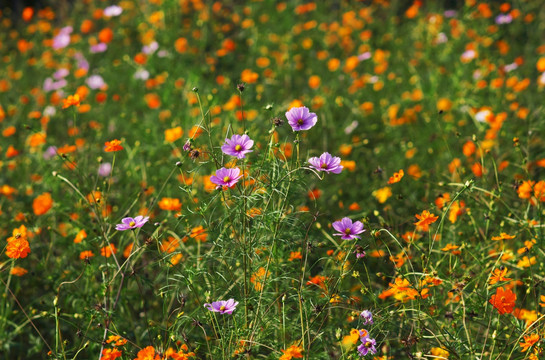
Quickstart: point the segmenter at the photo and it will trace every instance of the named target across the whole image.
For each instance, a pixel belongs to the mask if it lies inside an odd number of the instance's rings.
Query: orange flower
[[[15,259],[28,257],[27,256],[30,252],[29,242],[25,238],[21,237],[16,237],[12,239],[14,240],[9,241],[6,248],[6,255],[10,258]]]
[[[40,195],[34,199],[33,204],[33,211],[35,215],[39,216],[44,214],[48,212],[51,208],[53,204],[53,202],[50,193],[47,192]]]
[[[18,266],[14,266],[10,271],[10,274],[15,276],[19,276],[19,277],[24,275],[29,272],[24,268]]]
[[[110,257],[112,254],[116,254],[117,253],[117,249],[114,244],[110,244],[109,246],[104,246],[104,247],[100,249],[101,255],[105,257]]]
[[[502,286],[496,289],[496,294],[492,295],[489,301],[490,305],[491,304],[497,309],[500,314],[511,313],[513,310],[515,304],[516,296],[510,289],[505,290]]]
[[[498,236],[494,236],[490,239],[495,241],[500,240],[507,240],[515,238],[515,236],[513,236],[509,235],[504,232],[503,232]]]
[[[17,156],[19,153],[19,151],[15,149],[12,145],[9,145],[7,150],[6,151],[6,156],[7,158],[11,158]]]
[[[161,200],[158,204],[160,209],[170,211],[180,211],[182,205],[179,199],[175,198],[166,198],[166,197],[161,199]]]
[[[100,360],[114,360],[122,356],[122,352],[115,348],[115,347],[111,349],[103,349]]]
[[[144,348],[137,353],[137,358],[134,360],[159,360],[161,359],[159,355],[158,354],[157,355],[153,346],[149,346],[145,348]]]
[[[384,299],[388,297],[393,296],[397,300],[403,301],[415,299],[419,295],[418,291],[414,289],[407,279],[396,278],[394,283],[389,283],[389,288],[382,292],[379,296],[380,299]]]
[[[63,101],[63,105],[62,107],[63,109],[73,106],[79,107],[80,105],[80,96],[79,94],[75,94],[73,95],[69,95],[67,98],[62,100]]]
[[[87,251],[82,251],[79,256],[80,259],[83,260],[88,259],[94,256],[94,253],[92,251],[86,250]]]
[[[517,266],[525,268],[535,264],[536,262],[536,257],[534,256],[530,258],[527,257],[529,256],[523,256],[523,258],[522,259],[518,261]]]
[[[417,229],[423,231],[428,231],[429,229],[429,225],[435,222],[438,218],[438,216],[434,216],[434,214],[426,210],[424,210],[420,215],[418,214],[414,215],[420,220],[413,224],[416,225]]]
[[[207,236],[206,229],[203,228],[203,226],[197,226],[191,230],[190,237],[196,239],[196,241],[200,241],[204,242],[207,240]]]
[[[104,151],[107,152],[114,152],[122,150],[124,148],[120,145],[122,141],[115,139],[114,140],[105,142],[105,147]]]
[[[448,243],[443,249],[440,250],[447,252],[445,251],[452,251],[450,252],[454,255],[458,255],[461,254],[461,251],[456,249],[460,248],[459,247],[459,246]]]
[[[372,195],[377,199],[377,201],[382,204],[386,202],[388,198],[392,196],[392,192],[390,187],[384,187],[373,191]]]
[[[165,137],[165,141],[170,142],[174,142],[182,137],[183,133],[183,131],[181,127],[179,126],[177,127],[165,130],[164,133]]]
[[[168,240],[161,242],[160,247],[161,251],[164,252],[171,253],[175,251],[180,245],[180,241],[176,238],[169,235]]]
[[[280,358],[280,360],[289,360],[293,358],[303,358],[302,351],[303,353],[303,348],[294,344],[285,350],[280,350],[284,353]]]
[[[110,335],[106,341],[109,344],[113,342],[114,344],[114,346],[122,346],[126,344],[127,342],[127,340],[118,335]]]
[[[290,252],[290,256],[288,260],[288,261],[292,261],[298,259],[302,259],[302,255],[300,251],[295,251],[297,252]]]
[[[81,230],[80,230],[74,239],[74,243],[81,243],[87,236],[87,234],[85,230],[83,229]]]
[[[535,334],[528,335],[524,335],[524,342],[519,343],[519,344],[522,348],[521,352],[525,352],[536,343],[539,341],[540,337],[538,334],[534,333]]]
[[[391,184],[399,182],[403,177],[404,176],[404,172],[403,169],[398,170],[400,171],[394,173],[392,177],[389,178],[388,184]]]
[[[503,266],[499,268],[494,270],[493,275],[490,277],[489,284],[492,285],[502,281],[508,281],[512,279],[510,278],[504,277],[507,275],[508,269]]]
[[[263,285],[267,278],[270,274],[270,271],[266,271],[264,267],[260,267],[257,272],[253,273],[250,279],[251,283],[253,283],[256,291],[259,291],[263,289]]]
[[[435,200],[435,205],[440,209],[442,209],[445,205],[446,204],[450,202],[451,198],[449,193],[445,193],[438,195],[436,199]]]
[[[21,225],[19,228],[15,228],[12,232],[12,237],[10,237],[6,240],[9,242],[15,239],[21,238],[26,239],[28,239],[28,234],[27,229],[25,225]]]

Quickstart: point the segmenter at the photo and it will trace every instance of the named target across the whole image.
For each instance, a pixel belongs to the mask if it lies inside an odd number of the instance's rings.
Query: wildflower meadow
[[[14,1],[0,8],[0,359],[184,360],[189,359],[517,359],[545,359],[545,216],[545,8],[541,0],[485,1],[364,0],[314,1],[97,0],[43,1],[36,3]]]

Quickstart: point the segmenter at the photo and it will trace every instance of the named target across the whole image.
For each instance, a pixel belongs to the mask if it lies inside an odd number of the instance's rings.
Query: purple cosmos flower
[[[376,349],[376,340],[367,335],[365,336],[360,338],[360,339],[362,343],[358,346],[357,350],[360,356],[365,356],[370,352],[371,354],[375,354],[377,350]]]
[[[495,19],[495,23],[499,25],[511,23],[513,19],[511,15],[509,14],[499,14]]]
[[[310,158],[308,161],[313,169],[320,171],[331,172],[335,174],[339,174],[343,168],[340,164],[341,161],[339,157],[332,157],[328,152],[324,152],[319,158],[315,157]]]
[[[78,64],[79,65],[77,65],[79,69],[89,70],[89,64],[88,62],[83,55],[79,52],[78,51],[75,55],[74,53],[74,58],[77,60]]]
[[[45,160],[49,160],[53,158],[57,153],[57,147],[55,146],[50,146],[44,151],[43,156],[43,157]]]
[[[238,181],[242,176],[241,172],[239,168],[222,168],[217,170],[215,175],[211,176],[210,181],[217,185],[216,189],[222,188],[224,186],[229,187],[233,187]]]
[[[298,108],[293,108],[288,111],[285,115],[288,120],[288,122],[294,131],[308,130],[314,126],[317,121],[317,117],[315,113],[310,113],[308,107],[296,107]]]
[[[353,223],[351,219],[346,217],[339,221],[336,221],[332,224],[333,228],[339,233],[332,234],[336,236],[341,236],[341,239],[346,240],[350,240],[361,237],[356,235],[364,233],[363,224],[359,220]]]
[[[60,68],[53,74],[53,78],[56,80],[59,80],[69,75],[69,70],[65,68]]]
[[[364,321],[363,325],[372,324],[373,324],[373,320],[371,311],[367,310],[365,310],[361,312],[360,317],[364,319]]]
[[[239,159],[243,159],[247,153],[254,151],[250,150],[254,144],[254,141],[250,139],[248,135],[244,134],[243,136],[234,134],[230,139],[225,139],[225,144],[220,149],[227,155],[234,156]]]
[[[356,245],[354,253],[355,254],[357,259],[358,259],[362,258],[366,256],[366,252],[365,252],[363,247],[359,245]]]
[[[232,314],[238,304],[238,302],[233,299],[226,300],[228,301],[223,300],[217,301],[210,304],[208,303],[207,303],[203,305],[209,310],[213,312],[218,312],[221,314]]]
[[[106,17],[113,17],[118,16],[122,13],[123,9],[120,6],[114,5],[106,7],[103,11],[103,15]]]
[[[43,90],[47,92],[50,91],[55,91],[60,89],[67,85],[67,81],[65,79],[61,79],[61,80],[55,82],[52,78],[49,77],[45,79],[43,86]]]
[[[192,148],[191,141],[188,139],[183,146],[183,151],[190,152]]]
[[[134,218],[129,217],[122,219],[122,224],[117,224],[116,226],[116,230],[120,231],[124,231],[126,230],[139,228],[143,226],[149,219],[149,217],[144,217],[140,215]]]

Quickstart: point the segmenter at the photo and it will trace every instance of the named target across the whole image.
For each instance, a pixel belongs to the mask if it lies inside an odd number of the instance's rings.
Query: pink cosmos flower
[[[332,157],[328,152],[324,152],[320,157],[311,157],[308,161],[313,169],[320,171],[331,172],[335,174],[339,174],[342,171],[343,167],[340,163],[341,161],[339,157]]]
[[[70,35],[74,29],[70,26],[66,26],[61,29],[57,35],[53,38],[53,42],[52,46],[54,50],[61,49],[67,47],[70,43]]]
[[[242,176],[240,168],[222,168],[217,170],[215,175],[211,176],[210,181],[217,185],[216,190],[225,186],[228,187],[233,187],[238,181]]]
[[[119,6],[116,5],[112,5],[107,7],[103,10],[103,15],[106,17],[113,17],[118,16],[122,13],[123,9]]]
[[[297,107],[289,110],[285,115],[288,120],[289,125],[292,127],[293,131],[309,130],[311,128],[317,123],[317,117],[315,113],[311,113],[307,107]]]
[[[232,314],[238,304],[238,302],[233,299],[230,299],[226,301],[222,300],[214,302],[210,304],[208,303],[204,304],[205,307],[209,310],[213,312],[218,312],[221,314]]]
[[[105,84],[106,85],[103,79],[100,75],[92,75],[86,79],[86,83],[89,87],[90,88],[94,90],[102,88]]]
[[[116,225],[116,230],[120,231],[124,231],[126,230],[139,228],[143,226],[149,219],[149,217],[144,217],[140,215],[134,218],[129,217],[122,219],[122,223]]]
[[[95,45],[92,45],[90,48],[90,52],[93,53],[101,53],[106,51],[108,47],[106,43],[102,43],[102,42]]]
[[[335,221],[332,226],[338,233],[332,234],[336,236],[341,236],[341,239],[346,240],[352,240],[357,238],[361,238],[358,234],[364,233],[363,224],[359,220],[353,223],[351,219],[346,217],[339,221]]]
[[[254,151],[250,150],[254,144],[254,141],[250,139],[248,135],[244,134],[243,136],[234,134],[230,139],[226,139],[224,145],[220,148],[224,153],[228,155],[237,157],[239,159],[243,159],[247,153]]]

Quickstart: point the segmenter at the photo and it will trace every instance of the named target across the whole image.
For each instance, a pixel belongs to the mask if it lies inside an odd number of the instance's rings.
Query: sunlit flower
[[[228,155],[237,157],[239,159],[243,159],[247,153],[254,151],[250,150],[254,144],[254,141],[250,139],[248,135],[244,134],[245,135],[239,135],[235,134],[229,139],[225,139],[225,144],[221,148],[222,152]]]
[[[35,198],[32,205],[34,214],[38,216],[46,214],[51,208],[53,204],[53,201],[51,197],[50,193],[47,192],[42,194]]]
[[[203,305],[209,310],[213,312],[218,312],[221,314],[232,314],[238,304],[238,302],[233,299],[230,299],[226,301],[222,300],[211,303],[207,303]]]
[[[339,174],[342,170],[344,166],[340,165],[341,161],[339,157],[335,157],[331,156],[328,152],[324,152],[320,157],[313,157],[308,160],[312,168],[318,171],[324,171],[330,173]]]
[[[217,189],[224,187],[233,187],[239,180],[243,176],[239,168],[221,168],[216,171],[216,174],[210,177],[210,181],[215,184]]]
[[[403,178],[404,174],[404,173],[403,169],[398,170],[400,171],[394,173],[392,177],[389,178],[388,184],[391,184],[399,182]]]
[[[528,335],[524,335],[524,342],[519,343],[522,349],[520,350],[523,352],[525,352],[536,343],[539,341],[540,337],[537,333],[533,333],[535,334]]]
[[[426,210],[424,210],[421,214],[417,214],[415,215],[418,220],[420,220],[413,224],[415,224],[419,230],[424,231],[428,231],[429,229],[429,225],[435,222],[438,218],[438,216],[434,216],[434,214]]]
[[[118,151],[123,150],[123,147],[121,145],[121,141],[117,139],[113,139],[115,140],[105,142],[105,146],[104,151],[107,152],[114,152]]]
[[[497,309],[500,314],[511,313],[513,310],[515,304],[516,296],[510,289],[505,290],[502,286],[496,289],[496,294],[492,295],[489,301],[490,305],[491,304]]]
[[[282,349],[281,352],[284,354],[278,359],[281,360],[289,360],[293,358],[303,358],[303,348],[294,344],[295,345],[292,345],[286,349]]]
[[[63,99],[63,104],[62,108],[64,109],[70,107],[70,106],[74,106],[79,107],[80,105],[80,98],[79,94],[73,94],[75,95],[70,95],[65,99]]]
[[[12,240],[8,242],[5,253],[8,257],[13,259],[24,258],[30,253],[30,249],[29,242],[23,237],[17,237]]]
[[[129,217],[122,219],[122,223],[116,225],[116,230],[120,231],[124,231],[126,230],[139,228],[143,226],[149,219],[149,217],[144,217],[140,215],[133,218]]]
[[[137,354],[137,358],[134,360],[160,360],[161,358],[159,354],[157,354],[153,346],[146,346],[148,347],[141,349]]]
[[[315,113],[311,113],[308,108],[303,106],[304,107],[296,107],[289,110],[285,115],[288,120],[288,122],[294,131],[308,130],[314,126],[317,122],[317,117]]]
[[[335,221],[332,226],[338,233],[332,234],[336,236],[341,236],[341,239],[346,240],[352,240],[357,238],[361,238],[358,234],[364,233],[363,225],[360,221],[352,222],[352,220],[346,217],[339,221]]]
[[[160,209],[170,211],[177,211],[181,210],[182,205],[179,199],[175,198],[171,198],[165,197],[159,201],[158,205]]]

